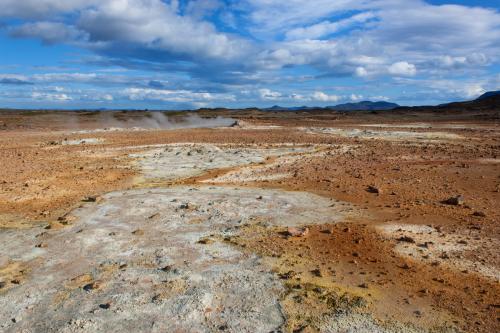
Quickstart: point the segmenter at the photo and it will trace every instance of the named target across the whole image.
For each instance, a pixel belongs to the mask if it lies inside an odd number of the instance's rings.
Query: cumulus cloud
[[[73,42],[86,39],[86,33],[75,28],[75,27],[56,22],[47,22],[42,22],[28,23],[12,28],[10,31],[11,36],[21,38],[37,38],[41,40],[46,44],[52,44],[64,42]]]
[[[408,76],[413,76],[417,74],[417,71],[416,66],[405,61],[400,61],[402,62],[397,62],[389,66],[388,70],[391,75]]]
[[[99,2],[98,0],[73,0],[69,1],[59,0],[1,0],[0,5],[2,9],[0,12],[0,17],[12,17],[34,19],[38,19],[56,15],[60,13],[65,13],[87,7]]]
[[[458,82],[460,76],[483,75],[500,63],[500,14],[498,9],[455,5],[434,5],[422,0],[316,0],[305,2],[301,0],[245,0],[236,2],[217,0],[84,0],[0,0],[0,16],[6,24],[5,30],[14,38],[36,38],[47,44],[62,43],[90,51],[95,57],[80,60],[94,66],[123,68],[150,73],[155,78],[81,73],[51,73],[32,75],[26,78],[0,78],[0,84],[12,86],[32,83],[36,85],[55,84],[79,84],[137,89],[121,95],[136,100],[226,102],[243,90],[252,91],[252,96],[261,101],[279,100],[317,102],[332,102],[336,97],[349,100],[349,93],[328,95],[326,86],[314,86],[317,78],[334,80],[351,77],[360,82],[388,83],[403,78],[419,78],[434,76]],[[292,91],[283,87],[292,81],[308,89]],[[468,97],[478,93],[480,89],[472,87],[457,93]],[[180,77],[168,80],[158,77],[158,73]],[[385,94],[379,91],[368,92],[367,96]]]
[[[286,34],[287,39],[315,39],[323,37],[337,32],[341,30],[349,28],[357,24],[364,23],[376,17],[372,12],[366,12],[361,14],[353,15],[352,17],[334,22],[329,21],[325,21],[306,27],[301,27],[290,30]]]
[[[132,100],[151,100],[180,103],[197,102],[224,101],[234,101],[234,95],[219,94],[215,94],[207,92],[196,92],[185,90],[147,89],[149,88],[128,88],[123,91],[123,94]]]
[[[271,89],[261,89],[258,91],[261,99],[264,100],[278,100],[282,98],[283,98],[283,96],[280,92],[269,90]]]
[[[32,98],[36,100],[56,101],[60,102],[71,101],[72,99],[71,97],[66,94],[55,94],[51,93],[33,92],[31,95]]]
[[[18,75],[0,75],[0,84],[9,85],[32,85],[33,83],[29,81],[26,77]]]
[[[340,96],[336,95],[329,95],[323,92],[319,91],[316,92],[315,91],[312,97],[313,100],[323,102],[338,102],[341,98]]]

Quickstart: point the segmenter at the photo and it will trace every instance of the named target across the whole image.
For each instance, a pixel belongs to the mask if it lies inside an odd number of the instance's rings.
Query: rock
[[[304,228],[292,227],[288,227],[287,231],[287,235],[293,237],[303,237],[309,234],[309,228],[305,227]]]
[[[100,303],[99,308],[107,310],[108,309],[111,307],[111,303],[109,302],[105,303],[101,304]]]
[[[183,203],[178,207],[181,209],[189,209],[189,203]]]
[[[83,289],[88,292],[92,291],[93,290],[97,290],[101,288],[102,284],[102,282],[98,281],[93,281],[83,286]]]
[[[400,242],[415,243],[415,240],[411,237],[407,236],[403,236],[397,239]]]
[[[461,195],[459,195],[455,197],[451,197],[444,201],[445,204],[459,206],[459,205],[463,205],[465,202],[465,200],[463,196]]]
[[[373,185],[369,185],[371,186],[368,186],[367,191],[371,193],[381,194],[382,192],[383,191],[379,188]]]
[[[322,277],[322,274],[320,269],[315,269],[311,271],[311,275],[312,274],[317,277]]]
[[[197,241],[198,244],[202,244],[204,245],[213,243],[213,240],[212,240],[208,238],[203,238]]]
[[[443,252],[440,256],[441,259],[450,259],[449,255],[445,252]]]
[[[407,270],[411,268],[407,263],[405,263],[401,266],[399,267],[406,270]]]
[[[156,213],[148,217],[148,219],[154,219],[159,217],[161,215],[158,213]]]
[[[144,235],[144,231],[142,229],[138,229],[134,231],[131,233],[138,236],[140,236]]]
[[[368,289],[367,288],[369,287],[367,283],[363,283],[357,286],[360,288]]]
[[[86,197],[81,201],[86,202],[99,202],[101,198],[98,196],[88,196]]]
[[[292,278],[297,274],[293,271],[288,271],[288,272],[280,274],[278,274],[279,278],[282,279],[287,280]]]
[[[476,217],[486,217],[486,214],[483,212],[479,211],[475,211],[472,215]]]

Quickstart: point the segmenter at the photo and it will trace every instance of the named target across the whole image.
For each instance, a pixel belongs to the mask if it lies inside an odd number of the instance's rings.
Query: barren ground
[[[140,128],[142,115],[132,114],[134,127],[104,129],[101,116],[92,113],[73,116],[62,113],[0,113],[0,332],[164,332],[168,331],[301,332],[500,332],[500,125],[498,118],[400,115],[272,114],[227,114],[240,122],[236,127],[155,129]],[[225,126],[233,120],[212,119],[214,126]],[[461,195],[456,205],[445,200]],[[295,232],[305,231],[303,235],[291,236]]]

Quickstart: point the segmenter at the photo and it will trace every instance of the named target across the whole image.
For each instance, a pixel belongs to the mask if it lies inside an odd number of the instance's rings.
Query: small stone
[[[400,265],[400,268],[407,270],[411,268],[406,262],[405,265],[404,263],[401,267]]]
[[[93,290],[99,289],[101,287],[101,283],[98,281],[94,281],[92,282],[87,284],[83,286],[83,289],[88,292],[89,292]]]
[[[88,196],[86,197],[81,201],[86,202],[99,202],[101,198],[97,196]]]
[[[401,242],[414,243],[415,243],[415,240],[411,237],[407,236],[403,236],[397,239],[397,240]]]
[[[203,238],[197,241],[199,242],[196,243],[200,244],[204,244],[203,245],[214,243],[212,242],[214,241],[208,238]]]
[[[445,252],[443,252],[440,256],[441,259],[448,259],[450,258],[448,254]]]
[[[475,211],[472,215],[476,217],[486,217],[486,214],[483,212],[479,211]]]
[[[309,234],[309,228],[305,227],[304,228],[292,227],[288,227],[287,231],[287,235],[293,237],[303,237]]]
[[[463,196],[462,195],[458,195],[458,196],[448,198],[448,199],[444,201],[445,204],[459,206],[459,205],[463,205],[465,202],[465,200]]]
[[[367,283],[363,283],[357,286],[360,288],[367,289],[369,287]]]
[[[111,307],[111,303],[109,302],[105,303],[101,304],[100,303],[99,308],[107,310],[108,309]]]
[[[322,277],[322,274],[320,269],[315,269],[311,271],[311,275],[312,274],[317,277]]]
[[[369,185],[371,186],[368,186],[367,191],[371,193],[380,194],[382,194],[382,190],[379,188],[373,185]]]
[[[297,274],[293,271],[288,271],[288,272],[280,274],[278,274],[279,278],[285,280],[287,280],[292,278]]]
[[[138,229],[134,231],[131,233],[138,236],[140,236],[144,235],[144,231],[142,229]]]

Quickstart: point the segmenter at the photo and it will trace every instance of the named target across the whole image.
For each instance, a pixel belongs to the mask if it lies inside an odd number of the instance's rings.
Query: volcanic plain
[[[8,111],[0,111],[0,332],[500,332],[500,121],[499,112],[350,112],[317,111],[277,112],[253,110],[206,110],[194,113],[87,111]]]

